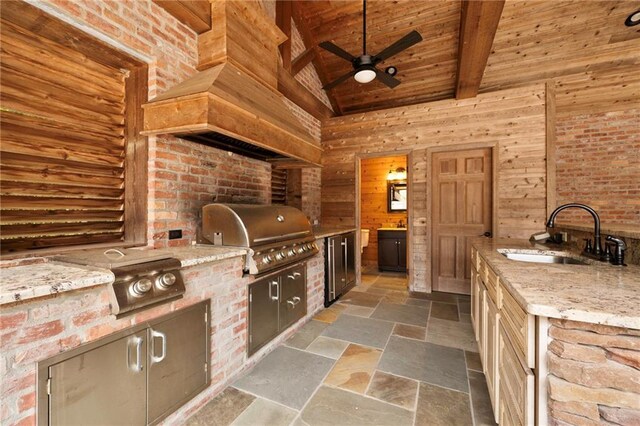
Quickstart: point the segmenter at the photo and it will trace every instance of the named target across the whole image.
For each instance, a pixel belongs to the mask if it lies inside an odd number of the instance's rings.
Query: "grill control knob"
[[[153,283],[150,279],[144,278],[133,283],[133,284],[130,288],[130,294],[135,297],[141,297],[151,289],[153,285]]]
[[[169,272],[162,275],[157,279],[157,283],[159,287],[163,288],[167,288],[175,284],[176,280],[176,276],[172,273]]]
[[[297,250],[298,253],[301,254],[305,251],[304,248],[305,247],[299,247]]]
[[[296,254],[294,250],[292,249],[290,249],[287,254],[289,255],[287,256],[294,256]]]
[[[268,255],[264,257],[262,261],[263,261],[264,264],[268,264],[272,261],[271,256]]]
[[[285,256],[283,252],[278,252],[275,256],[276,260],[281,260],[285,258]]]

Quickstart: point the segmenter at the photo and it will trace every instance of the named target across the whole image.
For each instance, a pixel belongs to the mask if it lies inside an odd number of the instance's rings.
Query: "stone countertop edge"
[[[0,268],[0,305],[26,301],[61,293],[102,285],[111,284],[115,279],[114,275],[110,270],[96,267],[53,261],[45,257],[42,262]],[[158,249],[158,253],[165,251],[181,261],[181,266],[185,268],[233,258],[246,255],[247,250],[242,248],[208,247],[185,247],[165,249]]]
[[[333,236],[345,233],[352,232],[357,230],[357,228],[353,227],[324,226],[314,226],[313,229],[314,235],[316,239],[319,239]]]
[[[572,265],[531,263],[509,260],[496,250],[501,248],[516,252],[521,251],[566,255],[577,258],[585,259],[574,251],[562,248],[547,248],[541,245],[533,246],[528,240],[496,239],[474,239],[472,244],[483,258],[500,277],[500,282],[504,284],[527,313],[539,316],[640,330],[640,267],[632,265],[624,267],[617,267],[610,264],[587,259],[589,265]]]

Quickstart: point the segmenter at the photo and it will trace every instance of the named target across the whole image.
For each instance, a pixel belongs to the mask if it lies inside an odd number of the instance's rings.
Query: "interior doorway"
[[[473,149],[433,153],[432,160],[431,204],[432,220],[431,268],[432,286],[434,291],[465,294],[470,294],[470,238],[482,236],[491,236],[493,219],[492,212],[493,187],[492,178],[493,174],[492,149],[488,148]]]
[[[361,158],[359,164],[359,172],[358,225],[361,232],[361,265],[363,274],[372,273],[380,273],[405,277],[408,269],[407,261],[408,224],[408,196],[409,192],[408,167],[408,158],[406,154],[399,155],[395,154],[373,157]]]

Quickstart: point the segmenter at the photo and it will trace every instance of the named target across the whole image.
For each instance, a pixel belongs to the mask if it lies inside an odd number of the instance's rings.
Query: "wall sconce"
[[[387,180],[390,181],[402,181],[402,180],[406,181],[407,177],[407,173],[405,168],[401,167],[399,167],[394,170],[390,170],[387,176]]]

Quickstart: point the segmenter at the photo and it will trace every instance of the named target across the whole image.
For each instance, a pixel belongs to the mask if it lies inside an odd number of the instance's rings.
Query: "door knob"
[[[491,237],[492,235],[493,234],[489,231],[485,231],[487,232],[484,232],[482,236],[487,237]]]

